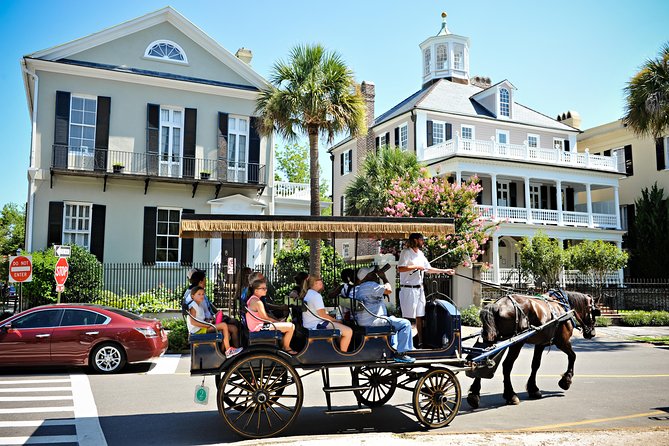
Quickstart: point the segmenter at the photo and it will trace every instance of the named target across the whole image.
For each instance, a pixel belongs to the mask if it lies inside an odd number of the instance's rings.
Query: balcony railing
[[[497,159],[527,161],[536,163],[570,167],[574,167],[617,172],[624,172],[619,165],[617,155],[608,156],[590,155],[588,151],[582,153],[535,147],[530,147],[526,144],[521,145],[513,144],[502,144],[492,140],[486,140],[464,139],[456,134],[453,139],[425,148],[422,161],[459,155],[480,156]]]
[[[526,208],[497,206],[497,215],[494,215],[494,207],[490,205],[478,205],[477,207],[483,217],[491,219],[507,220],[511,222],[518,223],[551,224],[564,226],[589,227],[612,229],[617,229],[617,218],[615,214],[604,214],[592,213],[592,226],[590,222],[589,214],[584,212],[560,211],[555,210],[530,208],[529,216]],[[560,223],[560,213],[562,216],[562,223]]]
[[[290,199],[309,200],[310,198],[310,185],[304,183],[282,182],[275,182],[275,198],[281,198]]]
[[[74,171],[85,171],[124,176],[133,176],[168,178],[229,183],[258,184],[266,184],[265,164],[233,162],[223,160],[175,156],[156,153],[140,153],[123,151],[92,149],[54,145],[51,169]]]

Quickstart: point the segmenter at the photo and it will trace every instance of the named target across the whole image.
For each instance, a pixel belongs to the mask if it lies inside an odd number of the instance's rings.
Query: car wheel
[[[126,365],[126,355],[124,349],[120,346],[116,344],[107,343],[96,346],[91,353],[90,365],[97,373],[110,374],[119,372]]]

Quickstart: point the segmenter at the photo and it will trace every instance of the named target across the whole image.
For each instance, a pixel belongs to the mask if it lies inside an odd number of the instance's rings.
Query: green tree
[[[593,283],[600,289],[603,285],[607,274],[618,270],[626,266],[628,258],[627,253],[623,251],[613,244],[600,240],[585,240],[569,248],[569,254],[570,259],[569,263],[571,267],[577,269],[586,274],[589,274]]]
[[[275,174],[275,181],[286,181],[294,183],[307,184],[309,183],[308,147],[298,143],[286,144],[283,149],[279,151],[278,144],[275,149],[275,157],[277,164]],[[330,201],[330,197],[327,196],[328,190],[328,183],[322,176],[322,170],[319,166],[320,187],[319,185],[320,201]],[[329,207],[322,211],[323,216],[330,211]]]
[[[14,255],[18,248],[24,248],[25,230],[25,206],[20,206],[14,203],[9,203],[4,205],[0,214],[0,254],[5,255]]]
[[[348,131],[353,138],[366,133],[364,100],[354,80],[353,72],[349,69],[338,53],[327,51],[320,45],[298,45],[292,49],[287,62],[281,61],[276,62],[270,75],[270,84],[267,89],[262,90],[257,101],[256,111],[261,115],[259,130],[263,135],[269,135],[275,131],[288,140],[295,140],[299,134],[307,134],[309,142],[311,215],[315,216],[320,215],[320,189],[318,156],[319,152],[319,137],[326,137],[328,142],[332,142],[335,135]],[[310,272],[320,275],[320,243],[311,243],[310,252]]]
[[[535,284],[545,282],[548,286],[552,286],[559,281],[560,274],[568,259],[567,254],[557,239],[551,239],[542,231],[540,230],[535,233],[534,237],[523,237],[518,244],[521,270],[525,275],[531,274],[534,278]]]
[[[415,154],[396,147],[392,148],[384,146],[375,153],[371,153],[367,155],[353,182],[348,186],[345,192],[346,198],[346,215],[361,216],[378,216],[387,214],[384,210],[388,205],[393,180],[405,178],[412,183],[420,177],[425,177],[427,173],[423,166],[419,163]]]
[[[669,205],[667,200],[664,196],[664,189],[658,187],[656,182],[651,188],[642,188],[641,195],[635,202],[635,214],[634,225],[631,225],[628,241],[631,247],[630,267],[633,277],[652,278],[664,278],[669,277],[669,271],[664,263],[657,260],[664,258],[669,250]]]
[[[647,60],[642,66],[640,70],[629,82],[624,90],[626,99],[624,121],[637,135],[658,137],[663,136],[665,130],[669,128],[669,42],[663,45],[657,58]]]

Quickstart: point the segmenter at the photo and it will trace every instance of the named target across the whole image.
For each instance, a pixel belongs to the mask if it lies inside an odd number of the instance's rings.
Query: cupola
[[[422,55],[421,59],[423,67],[423,87],[430,85],[439,79],[443,79],[464,84],[469,84],[469,54],[470,38],[453,34],[449,31],[446,22],[447,13],[443,12],[441,29],[437,35],[430,37],[420,44],[420,47]]]

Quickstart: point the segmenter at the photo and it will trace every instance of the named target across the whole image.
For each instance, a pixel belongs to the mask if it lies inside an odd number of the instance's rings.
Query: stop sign
[[[64,285],[68,277],[69,269],[69,265],[65,257],[60,257],[57,262],[55,268],[54,277],[56,281],[57,285]]]
[[[10,257],[9,272],[10,278],[10,282],[24,282],[32,280],[32,265],[31,256],[16,256],[14,257]]]

